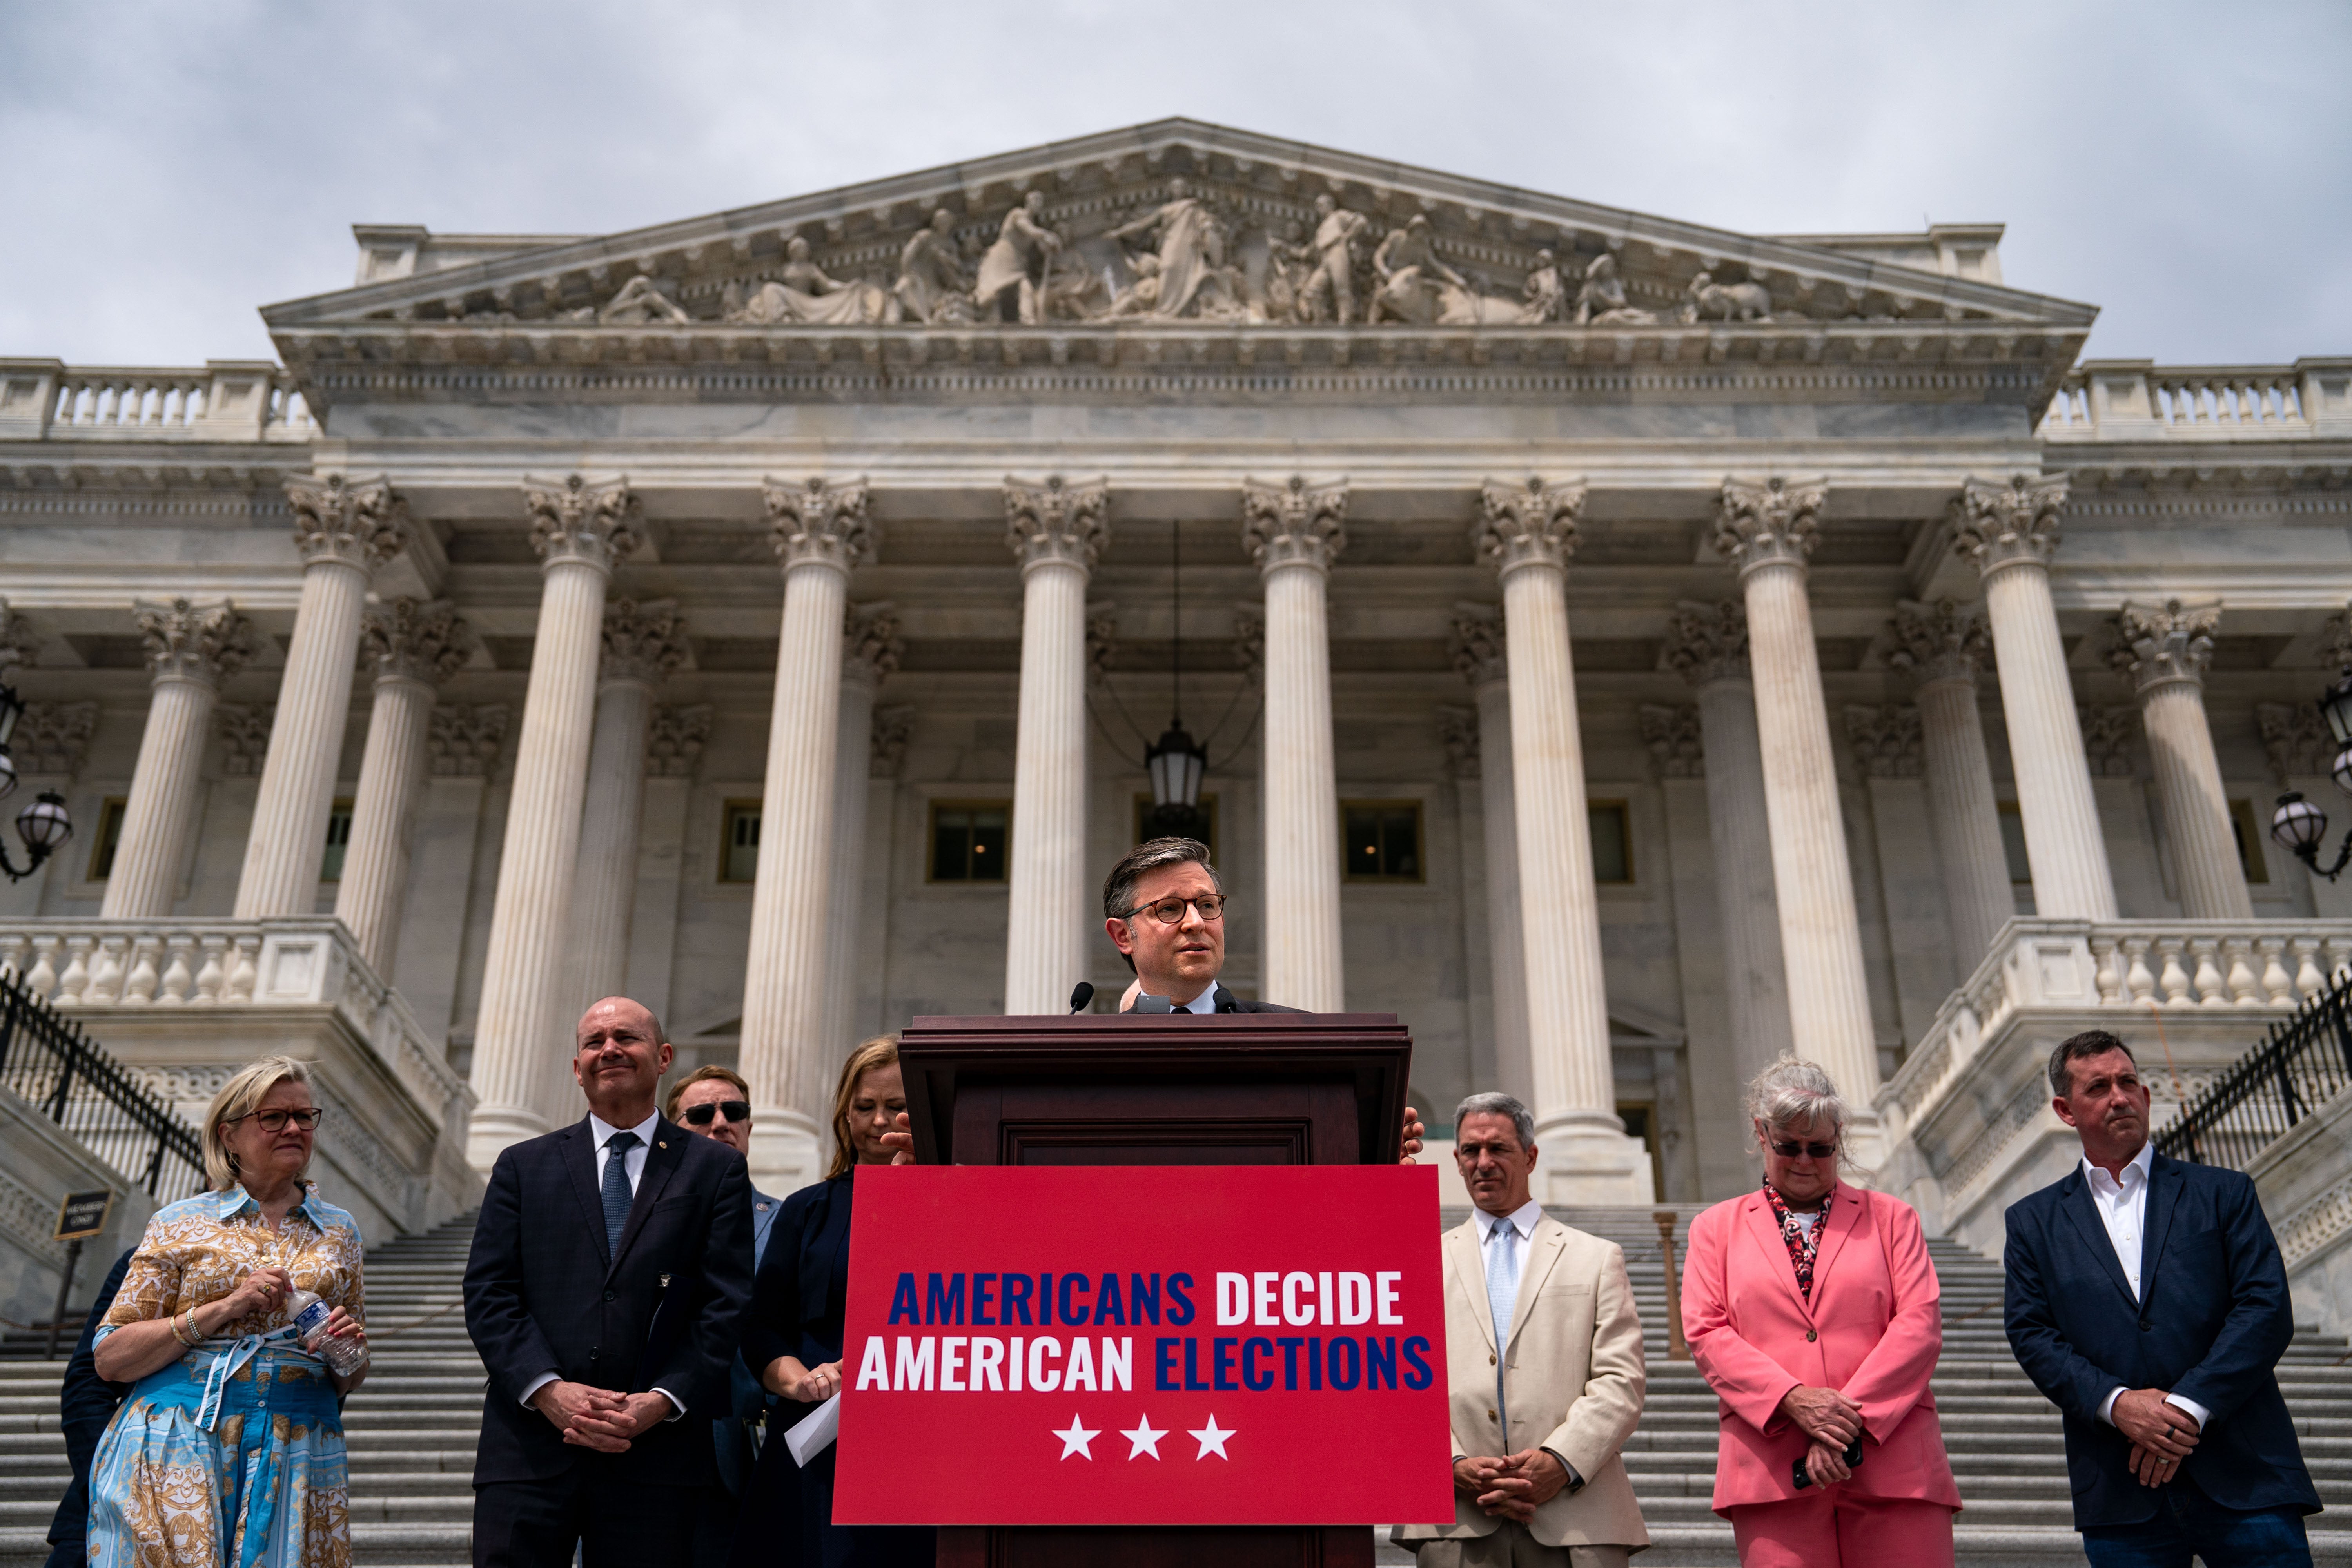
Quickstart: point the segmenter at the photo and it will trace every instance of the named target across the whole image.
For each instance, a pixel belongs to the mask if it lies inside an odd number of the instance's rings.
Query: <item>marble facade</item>
[[[1133,837],[1145,745],[1172,699],[1207,743],[1237,993],[1405,1017],[1424,1110],[1496,1085],[1531,1098],[1558,1200],[1698,1199],[1740,1188],[1739,1077],[1787,1043],[1829,1062],[1868,1115],[1872,1161],[1921,1193],[1951,1175],[1915,1144],[1926,1101],[1886,1095],[2021,913],[2100,922],[2236,921],[2252,934],[2352,914],[2352,893],[2312,879],[2261,837],[2272,796],[2328,771],[2305,714],[2344,657],[2352,581],[2352,359],[2203,373],[2078,358],[2095,310],[2005,284],[1993,225],[1872,236],[1741,236],[1178,121],[592,240],[362,227],[356,284],[263,310],[284,363],[112,371],[0,359],[0,596],[28,718],[19,770],[66,793],[81,831],[40,879],[0,889],[0,959],[29,971],[46,921],[105,952],[100,918],[207,931],[331,911],[419,1036],[470,1082],[469,1163],[567,1113],[563,1027],[585,990],[616,983],[656,1009],[686,1060],[740,1064],[759,1098],[763,1182],[810,1175],[835,1065],[857,1038],[921,1014],[1055,1010],[1079,978],[1115,997],[1128,980],[1096,917],[1100,875]],[[934,808],[1009,813],[1009,875],[947,881],[931,874]],[[1354,877],[1339,837],[1351,802],[1419,818],[1411,875]],[[171,990],[85,978],[74,1005],[125,1015]],[[132,805],[106,878],[90,858],[112,800]],[[341,880],[318,879],[319,824],[348,833]]]

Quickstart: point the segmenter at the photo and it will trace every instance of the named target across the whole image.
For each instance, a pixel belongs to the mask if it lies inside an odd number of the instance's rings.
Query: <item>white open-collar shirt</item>
[[[2085,1156],[2082,1163],[2089,1192],[2136,1301],[2142,1300],[2147,1215],[2154,1151],[2152,1142],[2145,1144],[2117,1178]],[[2191,1399],[2168,1393],[2165,1400],[2191,1415],[2201,1430],[2210,1421],[2210,1411]],[[2113,1405],[2125,1390],[2120,1384],[2105,1397],[2098,1411],[2100,1419],[2113,1426]]]

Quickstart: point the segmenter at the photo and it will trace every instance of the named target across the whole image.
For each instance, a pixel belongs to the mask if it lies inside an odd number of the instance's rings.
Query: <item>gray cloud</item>
[[[2011,285],[2102,305],[2091,354],[2183,363],[2268,362],[2352,351],[2352,139],[2343,132],[2352,9],[2330,3],[2214,9],[2209,5],[1612,4],[1236,3],[835,5],[416,3],[363,7],[128,2],[106,6],[0,6],[0,200],[11,240],[0,256],[0,353],[96,363],[177,363],[270,353],[254,307],[350,283],[352,221],[423,223],[439,231],[604,233],[1179,114],[1703,224],[1760,233],[1916,228],[1923,220],[2008,222],[2002,265]]]

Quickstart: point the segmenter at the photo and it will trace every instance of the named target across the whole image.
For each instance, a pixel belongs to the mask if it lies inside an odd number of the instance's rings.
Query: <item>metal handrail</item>
[[[103,1163],[165,1205],[206,1188],[200,1142],[195,1132],[169,1105],[84,1033],[79,1021],[69,1021],[28,990],[14,972],[0,972],[0,1081],[40,1110]]]
[[[2308,999],[2292,1016],[2273,1026],[2265,1038],[2185,1105],[2178,1117],[2154,1137],[2158,1152],[2190,1162],[2243,1170],[2256,1155],[2352,1083],[2352,974],[2336,979],[2326,990]]]

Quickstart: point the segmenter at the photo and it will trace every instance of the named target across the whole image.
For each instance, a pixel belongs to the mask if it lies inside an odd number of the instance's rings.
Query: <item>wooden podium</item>
[[[1411,1061],[1411,1036],[1393,1015],[1264,1013],[1213,1015],[1080,1015],[1069,1017],[917,1017],[901,1036],[900,1057],[917,1160],[924,1164],[1238,1164],[1383,1163],[1397,1161]],[[938,1568],[1370,1568],[1373,1541],[1365,1527],[1013,1527],[974,1526],[940,1529]]]

